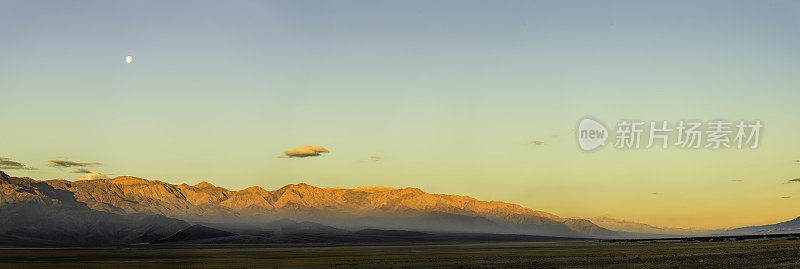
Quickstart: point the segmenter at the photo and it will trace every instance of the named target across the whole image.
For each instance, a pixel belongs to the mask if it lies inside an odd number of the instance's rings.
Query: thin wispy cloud
[[[793,197],[791,196],[782,196],[781,198],[785,199],[789,199]]]
[[[80,180],[88,180],[105,179],[109,177],[106,174],[94,171],[89,171],[88,173],[84,173],[80,178]]]
[[[370,156],[369,158],[372,160],[378,161],[383,159],[383,157],[377,156]]]
[[[0,157],[0,169],[6,169],[27,170],[36,170],[36,168],[29,167],[19,162],[11,160],[11,159],[4,157]]]
[[[87,169],[82,168],[78,168],[80,169],[77,169],[71,172],[74,173],[81,173],[83,174],[92,173],[92,171]]]
[[[288,157],[297,157],[301,158],[308,157],[314,157],[319,156],[323,153],[328,153],[329,151],[322,146],[312,145],[305,145],[298,147],[295,149],[285,151],[283,156]]]
[[[787,184],[788,183],[800,183],[800,178],[794,178],[796,179],[792,179],[788,180]]]
[[[85,163],[62,160],[50,160],[50,166],[55,167],[84,167],[94,165],[101,165],[101,163],[97,162],[83,162]]]

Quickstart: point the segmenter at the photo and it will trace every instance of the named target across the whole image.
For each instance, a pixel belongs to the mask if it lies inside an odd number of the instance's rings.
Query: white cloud
[[[84,173],[80,178],[80,180],[88,180],[103,179],[108,178],[108,176],[102,173],[94,171],[89,171],[89,173]]]

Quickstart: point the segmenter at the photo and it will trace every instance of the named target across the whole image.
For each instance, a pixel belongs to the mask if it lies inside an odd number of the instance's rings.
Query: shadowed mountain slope
[[[207,239],[214,238],[233,236],[237,235],[237,234],[213,228],[208,227],[201,225],[193,225],[180,231],[166,238],[154,241],[151,243],[165,243],[186,241]]]

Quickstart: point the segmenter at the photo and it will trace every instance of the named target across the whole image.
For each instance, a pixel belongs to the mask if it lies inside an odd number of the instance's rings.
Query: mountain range
[[[127,176],[105,179],[69,181],[63,180],[36,180],[25,177],[11,177],[0,170],[0,245],[103,245],[149,243],[171,243],[182,240],[224,243],[346,242],[468,240],[552,240],[556,238],[638,238],[685,232],[607,218],[567,218],[505,202],[479,200],[466,196],[427,193],[417,188],[364,187],[352,188],[321,188],[302,183],[288,185],[272,191],[256,186],[236,191],[230,190],[205,182],[194,185],[179,185]]]
[[[78,209],[95,214],[163,216],[167,218],[225,228],[248,226],[283,219],[312,222],[351,229],[370,228],[469,233],[515,234],[568,237],[614,237],[615,232],[599,227],[584,219],[562,218],[552,214],[527,208],[514,204],[492,201],[481,201],[467,196],[436,194],[431,194],[415,188],[362,187],[350,189],[338,188],[320,188],[301,183],[288,185],[276,190],[270,191],[256,186],[237,191],[233,191],[204,182],[191,186],[186,184],[176,185],[154,180],[125,176],[108,179],[82,180],[77,181],[55,180],[40,181],[25,177],[12,177],[0,171],[0,208],[24,205],[40,208],[61,208]]]

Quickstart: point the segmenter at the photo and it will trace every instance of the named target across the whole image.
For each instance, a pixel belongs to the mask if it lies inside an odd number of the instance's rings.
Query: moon
[[[125,62],[129,64],[131,63],[133,59],[132,56],[126,56],[125,58]]]

